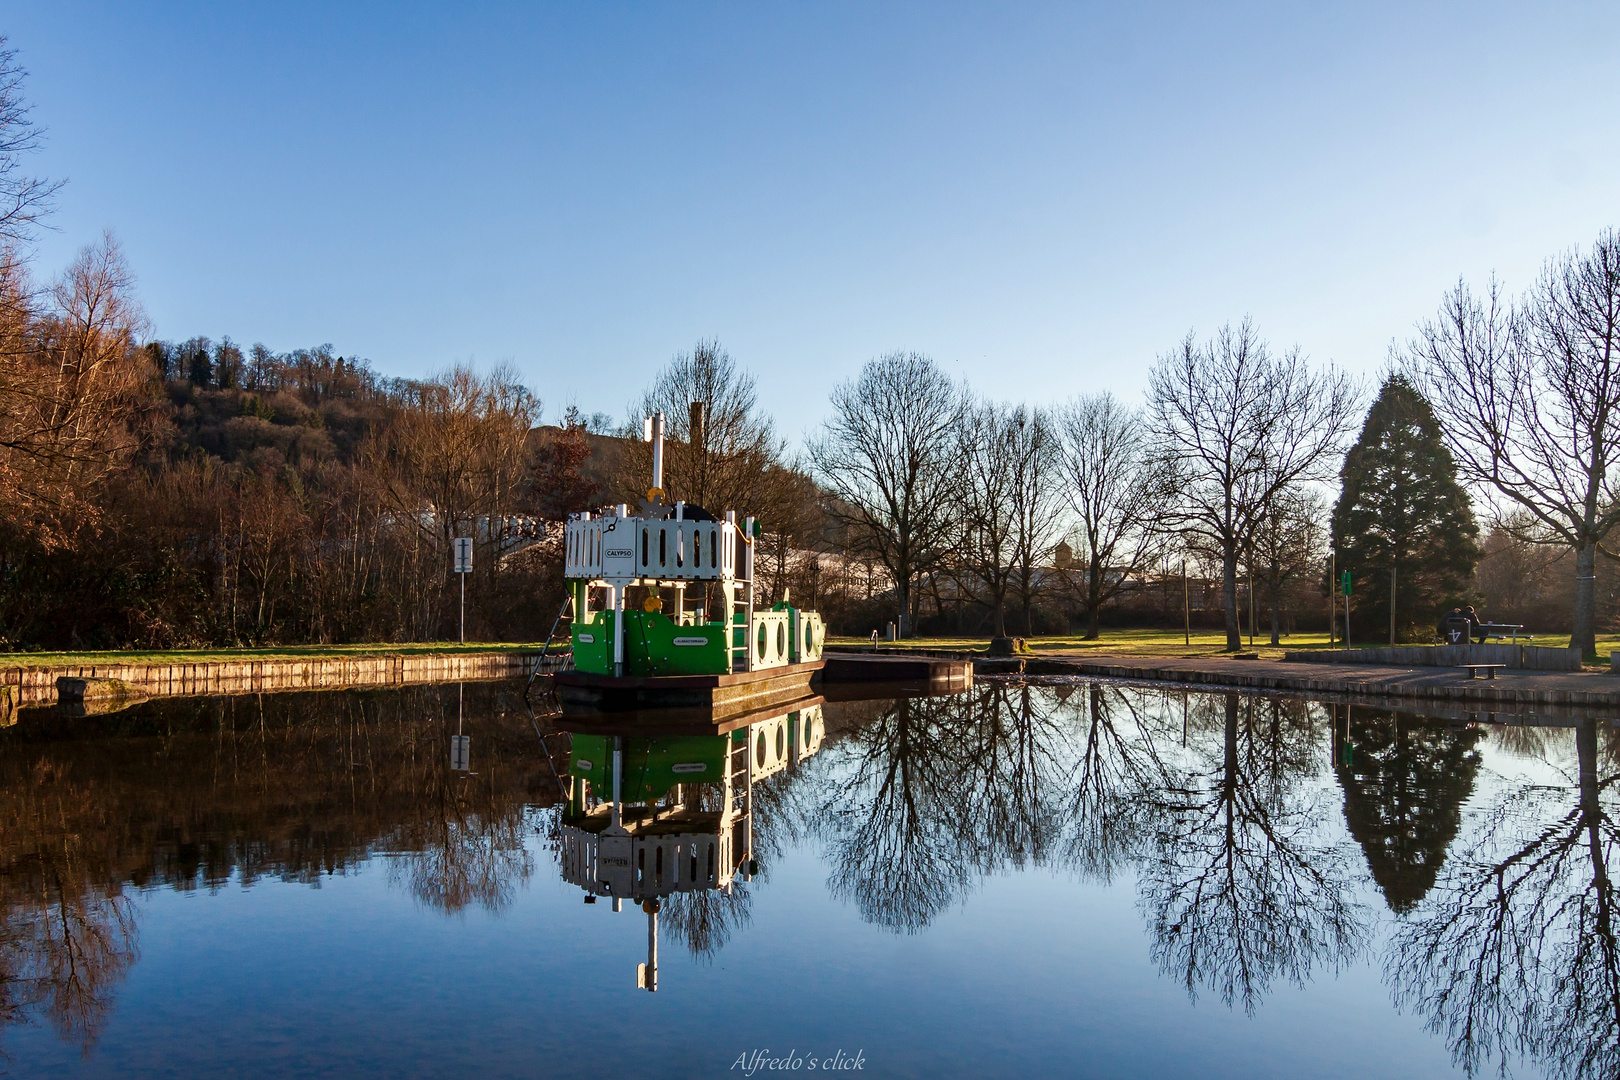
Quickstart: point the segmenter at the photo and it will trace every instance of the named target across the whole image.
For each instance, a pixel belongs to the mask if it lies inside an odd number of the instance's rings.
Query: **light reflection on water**
[[[174,701],[80,720],[34,712],[0,737],[0,1067],[17,1076],[308,1072],[530,1075],[719,1075],[753,1049],[799,1045],[866,1051],[864,1073],[1146,1075],[1186,1066],[1206,1075],[1431,1075],[1441,1072],[1610,1077],[1620,1073],[1620,970],[1612,922],[1618,734],[1606,720],[1561,727],[1471,726],[1351,706],[1078,682],[1044,686],[992,679],[959,696],[821,704],[703,743],[623,743],[631,804],[613,832],[602,736],[571,736],[529,713],[512,685]],[[1375,1031],[1390,1053],[1321,1056],[1334,1032]],[[448,736],[470,736],[470,768],[452,769]],[[615,878],[599,854],[621,844],[627,876]],[[610,915],[620,901],[646,918]]]

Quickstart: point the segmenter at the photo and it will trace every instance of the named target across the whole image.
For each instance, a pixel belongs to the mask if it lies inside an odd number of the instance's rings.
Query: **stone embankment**
[[[1620,715],[1620,667],[1615,674],[1587,671],[1569,666],[1571,650],[1520,646],[1472,646],[1455,656],[1445,654],[1444,647],[1427,649],[1424,663],[1397,664],[1335,661],[1332,654],[1308,654],[1310,662],[1229,657],[1157,657],[1032,655],[1005,659],[947,650],[879,650],[879,655],[935,656],[973,659],[974,676],[1013,675],[1099,678],[1255,691],[1437,713],[1484,712],[1528,715]],[[1508,667],[1494,679],[1473,679],[1460,664],[1501,663]],[[1503,659],[1488,650],[1536,648],[1536,652]],[[1548,668],[1532,669],[1522,665],[1531,660],[1548,663]],[[1553,663],[1565,665],[1562,669],[1549,669]],[[1354,650],[1358,653],[1389,650]]]
[[[1082,659],[1031,657],[1026,660],[976,661],[976,675],[1020,672],[1027,675],[1082,676],[1283,693],[1293,696],[1372,703],[1391,708],[1426,711],[1426,703],[1449,702],[1478,711],[1532,713],[1599,710],[1611,716],[1620,706],[1620,677],[1600,672],[1510,670],[1491,680],[1471,678],[1466,670],[1428,666],[1311,663],[1227,658],[1093,657]]]
[[[1457,668],[1467,664],[1499,664],[1511,669],[1569,672],[1582,671],[1582,658],[1579,648],[1558,648],[1514,643],[1472,644],[1361,649],[1289,651],[1284,656],[1285,661],[1332,664],[1370,664],[1390,666],[1448,667]]]
[[[63,694],[80,699],[113,696],[131,698],[165,696],[233,694],[387,686],[467,680],[526,677],[540,657],[540,650],[508,650],[476,653],[445,653],[379,654],[336,657],[243,659],[199,662],[116,663],[54,667],[9,666],[0,669],[0,714],[20,706],[55,703],[59,698],[59,679]],[[546,657],[543,670],[556,670],[566,665],[568,657],[555,655]]]

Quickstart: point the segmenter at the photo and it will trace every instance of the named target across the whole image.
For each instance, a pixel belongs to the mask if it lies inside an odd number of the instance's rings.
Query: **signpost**
[[[459,772],[470,772],[470,737],[462,734],[464,706],[464,683],[458,683],[458,709],[457,732],[451,736],[451,770]]]
[[[454,539],[454,572],[460,576],[461,584],[460,595],[460,641],[465,642],[465,576],[472,571],[473,541],[472,537],[459,537]]]

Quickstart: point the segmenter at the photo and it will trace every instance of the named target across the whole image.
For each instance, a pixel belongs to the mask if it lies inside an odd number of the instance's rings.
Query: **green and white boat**
[[[648,418],[643,434],[653,444],[652,487],[636,510],[627,504],[575,515],[566,524],[565,578],[572,602],[572,669],[556,678],[563,703],[610,708],[758,706],[802,695],[821,666],[825,627],[819,616],[783,601],[768,608],[756,607],[754,543],[761,527],[752,516],[738,520],[735,510],[718,517],[702,507],[666,499],[663,483],[663,414]],[[631,589],[638,590],[636,607],[626,605]]]

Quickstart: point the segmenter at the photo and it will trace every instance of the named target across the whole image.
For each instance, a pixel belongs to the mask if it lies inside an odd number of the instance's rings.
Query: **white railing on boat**
[[[737,578],[739,531],[732,523],[721,521],[647,520],[632,518],[582,516],[567,522],[565,576],[571,578],[648,578],[664,580],[717,580]]]

